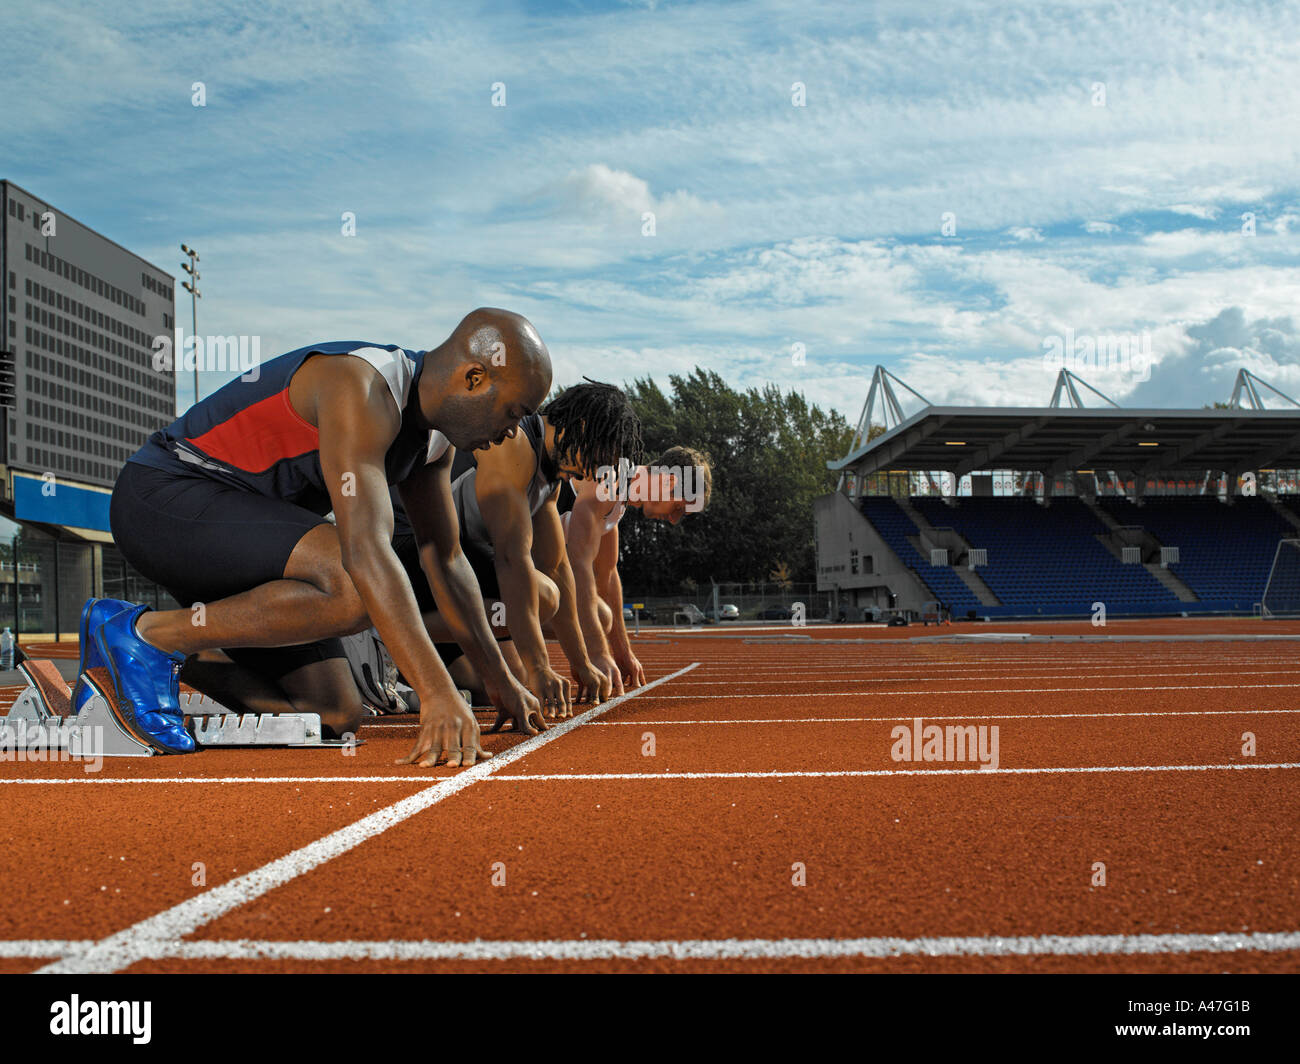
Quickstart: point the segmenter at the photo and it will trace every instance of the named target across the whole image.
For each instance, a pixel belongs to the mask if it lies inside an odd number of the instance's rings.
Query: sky
[[[1227,399],[1240,366],[1300,396],[1300,151],[1300,4],[1259,2],[811,2],[333,3],[325,0],[14,4],[3,15],[6,60],[0,75],[0,174],[178,276],[181,241],[200,251],[199,334],[258,336],[263,358],[322,339],[363,339],[420,349],[437,345],[472,306],[501,305],[530,317],[551,349],[557,385],[589,377],[618,382],[711,369],[740,389],[773,382],[856,421],[874,366],[881,363],[935,404],[1046,405],[1062,362],[1121,405],[1196,406]],[[177,319],[188,328],[191,307],[178,285]],[[204,395],[229,375],[203,374]],[[182,408],[193,399],[188,377],[177,392]]]

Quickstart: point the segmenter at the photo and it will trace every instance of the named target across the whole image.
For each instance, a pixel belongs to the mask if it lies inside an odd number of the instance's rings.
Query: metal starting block
[[[50,660],[27,660],[18,665],[28,684],[16,699],[7,716],[0,717],[0,748],[65,750],[73,757],[153,756],[154,751],[123,729],[107,706],[112,693],[105,691],[101,679],[89,674],[82,676],[94,692],[80,714],[72,714],[71,690]],[[203,694],[184,692],[179,699],[188,729],[201,747],[340,747],[360,745],[364,740],[323,740],[320,715],[312,713],[267,714],[237,714]]]

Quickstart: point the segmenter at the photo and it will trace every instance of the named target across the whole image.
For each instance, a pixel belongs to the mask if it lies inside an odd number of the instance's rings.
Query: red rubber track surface
[[[1235,972],[1300,971],[1300,643],[1283,641],[917,642],[978,632],[1084,635],[1300,634],[1300,626],[1248,621],[1159,621],[1136,623],[959,625],[940,629],[860,627],[647,633],[637,649],[651,679],[674,676],[545,741],[487,735],[488,749],[523,754],[451,785],[465,771],[394,766],[416,733],[413,716],[368,722],[357,750],[209,750],[186,757],[106,760],[96,773],[81,764],[0,760],[4,880],[13,903],[0,914],[0,971],[32,971],[57,962],[69,970],[199,972],[348,971]],[[895,760],[898,730],[917,718],[925,724],[998,728],[997,762]],[[363,820],[406,799],[420,804],[410,815]]]

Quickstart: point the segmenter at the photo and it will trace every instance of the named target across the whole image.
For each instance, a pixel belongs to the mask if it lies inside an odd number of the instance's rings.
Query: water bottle
[[[10,629],[7,625],[0,634],[0,671],[14,669],[14,662],[16,641]]]

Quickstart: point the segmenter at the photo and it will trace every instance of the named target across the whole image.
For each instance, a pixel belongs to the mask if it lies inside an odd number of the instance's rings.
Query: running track
[[[973,631],[834,627],[782,642],[772,632],[649,633],[637,646],[652,686],[536,738],[486,737],[497,756],[472,770],[416,770],[391,763],[410,746],[414,717],[367,723],[353,757],[336,751],[224,750],[180,758],[119,759],[88,775],[80,764],[0,763],[3,863],[9,903],[0,917],[0,971],[272,972],[277,971],[1300,971],[1300,642],[935,643],[914,638]],[[999,727],[999,765],[893,761],[891,730],[919,716],[929,723]],[[1105,634],[1300,633],[1300,628],[1250,621],[1111,623]],[[1006,625],[1005,632],[1100,634],[1088,625]],[[1095,863],[1105,863],[1106,885],[1094,885]],[[1242,754],[1246,732],[1255,736],[1255,755]]]

